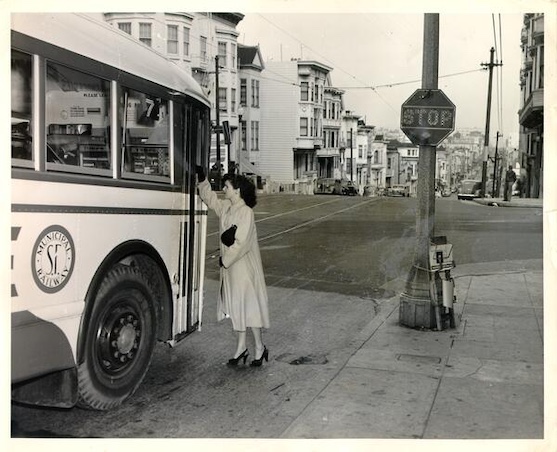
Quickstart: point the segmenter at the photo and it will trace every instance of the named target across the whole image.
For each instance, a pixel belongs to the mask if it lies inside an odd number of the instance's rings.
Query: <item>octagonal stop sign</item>
[[[418,89],[402,104],[401,111],[401,129],[413,144],[436,146],[454,131],[455,123],[455,106],[441,90],[437,89]]]

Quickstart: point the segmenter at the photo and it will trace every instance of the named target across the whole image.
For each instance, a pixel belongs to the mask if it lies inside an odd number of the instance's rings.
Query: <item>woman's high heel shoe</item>
[[[238,356],[239,357],[229,359],[228,364],[228,365],[235,366],[237,365],[239,361],[243,359],[243,363],[245,364],[247,359],[249,355],[248,349],[247,349]]]
[[[259,359],[255,359],[251,362],[250,366],[254,367],[258,367],[262,365],[263,359],[265,359],[268,363],[268,350],[264,345],[264,350],[260,358]]]

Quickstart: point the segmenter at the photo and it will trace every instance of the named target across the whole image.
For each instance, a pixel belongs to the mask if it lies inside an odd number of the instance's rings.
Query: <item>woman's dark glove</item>
[[[237,225],[232,225],[232,226],[221,234],[221,241],[224,245],[229,247],[234,243],[235,239],[235,234],[237,229]]]
[[[206,178],[206,176],[204,170],[202,166],[196,165],[196,168],[195,168],[198,181],[199,182],[203,182]]]

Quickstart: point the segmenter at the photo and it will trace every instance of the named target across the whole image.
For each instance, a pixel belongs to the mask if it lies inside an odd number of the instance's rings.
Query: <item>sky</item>
[[[236,29],[240,34],[238,42],[248,45],[259,45],[263,61],[287,61],[293,58],[316,60],[334,68],[331,74],[332,85],[345,90],[345,108],[365,118],[367,124],[379,127],[400,128],[400,105],[417,89],[421,88],[424,14],[382,13],[283,13],[255,12],[246,14]],[[518,133],[518,116],[520,94],[519,77],[521,62],[521,32],[523,15],[519,12],[506,14],[492,13],[439,14],[439,77],[438,86],[456,106],[455,128],[472,128],[485,129],[487,108],[488,72],[481,64],[489,62],[491,46],[495,48],[495,61],[503,64],[493,70],[490,134],[494,136],[497,131],[506,136]]]

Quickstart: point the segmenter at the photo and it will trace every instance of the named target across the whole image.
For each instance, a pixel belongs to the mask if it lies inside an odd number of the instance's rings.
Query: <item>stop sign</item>
[[[454,131],[455,121],[455,106],[441,90],[437,89],[418,89],[402,104],[401,111],[401,129],[413,144],[436,146]]]

